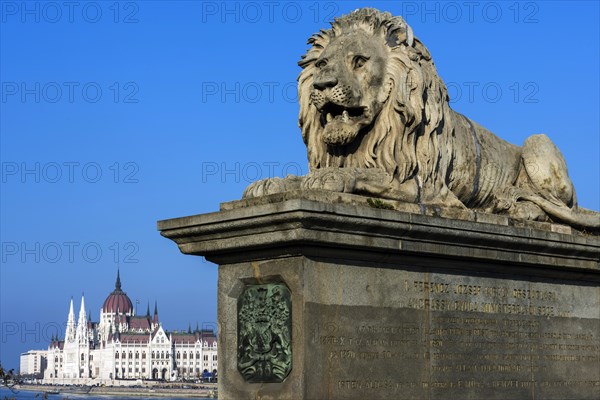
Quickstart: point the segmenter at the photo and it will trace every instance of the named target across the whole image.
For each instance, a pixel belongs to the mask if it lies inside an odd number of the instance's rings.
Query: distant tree
[[[5,387],[12,391],[10,392],[17,393],[13,388],[17,383],[17,376],[14,372],[14,368],[7,371],[3,368],[0,363],[0,387]],[[15,397],[10,398],[5,396],[4,400],[15,400]]]

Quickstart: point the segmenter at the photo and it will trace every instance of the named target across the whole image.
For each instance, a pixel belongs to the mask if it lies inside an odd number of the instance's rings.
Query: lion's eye
[[[367,57],[359,55],[353,58],[353,68],[356,69],[360,68],[368,61],[368,57]]]
[[[318,68],[322,68],[326,66],[327,64],[327,60],[325,59],[321,59],[323,60],[318,60],[315,64],[316,67]]]

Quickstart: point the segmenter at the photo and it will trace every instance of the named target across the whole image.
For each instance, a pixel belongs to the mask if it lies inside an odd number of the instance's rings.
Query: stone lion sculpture
[[[308,154],[310,173],[304,177],[292,176],[262,180],[249,185],[243,197],[254,197],[297,189],[320,189],[421,204],[466,208],[492,213],[504,213],[514,218],[558,222],[589,230],[600,230],[600,213],[578,208],[574,189],[562,154],[545,134],[530,136],[521,148],[504,141],[486,129],[450,108],[447,88],[437,73],[428,50],[415,36],[403,18],[366,7],[334,20],[330,30],[322,30],[309,39],[310,48],[299,63],[303,69],[299,76],[299,124]]]

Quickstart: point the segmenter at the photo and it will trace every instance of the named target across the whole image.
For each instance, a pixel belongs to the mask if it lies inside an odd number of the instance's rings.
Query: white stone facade
[[[86,315],[83,295],[78,317],[76,323],[72,299],[70,307],[64,341],[54,337],[47,351],[47,366],[44,372],[44,383],[55,384],[78,384],[91,385],[96,384],[119,385],[137,384],[141,380],[196,380],[204,377],[217,375],[217,341],[215,333],[211,330],[189,330],[185,333],[175,332],[166,332],[159,321],[156,304],[152,317],[149,308],[145,316],[137,316],[130,300],[121,289],[120,275],[117,275],[115,290],[108,296],[101,309],[99,322],[92,322]]]

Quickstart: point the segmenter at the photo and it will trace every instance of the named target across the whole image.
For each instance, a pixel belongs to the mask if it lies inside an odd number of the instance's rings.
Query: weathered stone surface
[[[510,272],[514,268],[525,269],[536,275],[561,275],[576,278],[582,271],[598,269],[599,245],[600,237],[581,234],[565,234],[551,231],[551,224],[532,222],[518,226],[475,222],[474,218],[461,220],[353,205],[335,202],[329,195],[321,197],[322,192],[296,192],[296,197],[283,196],[283,201],[277,202],[277,196],[269,203],[243,207],[243,203],[236,203],[231,210],[160,221],[158,227],[162,235],[175,241],[184,254],[202,255],[218,264],[236,262],[239,251],[245,251],[244,257],[248,260],[267,259],[284,255],[321,255],[325,250],[332,256],[346,257],[355,250],[360,252],[355,256],[368,261],[374,260],[397,262],[414,258],[414,263],[426,257],[441,257],[448,260],[446,266],[478,272],[499,269],[503,272]],[[467,265],[453,261],[453,257],[470,257],[473,262]],[[231,208],[232,203],[223,203],[223,209]],[[286,247],[286,253],[281,253],[281,247]],[[304,195],[315,200],[303,199]],[[248,199],[249,205],[255,200]]]
[[[224,399],[440,399],[561,399],[596,399],[600,397],[600,237],[554,232],[551,224],[514,225],[511,219],[500,220],[474,213],[462,220],[371,207],[350,196],[319,192],[304,193],[311,201],[289,193],[262,199],[250,199],[221,205],[224,211],[158,222],[162,235],[175,240],[183,253],[201,255],[219,264],[219,398]],[[291,335],[292,368],[281,383],[249,383],[239,371],[239,344],[238,304],[247,286],[283,283],[291,293]]]
[[[430,273],[371,267],[353,269],[328,263],[315,263],[314,268],[305,268],[305,283],[330,282],[329,287],[305,292],[306,314],[311,316],[311,322],[306,326],[305,347],[312,350],[307,353],[307,364],[318,370],[306,375],[307,399],[327,398],[329,392],[336,399],[564,399],[596,399],[600,393],[600,294],[598,288],[564,283],[543,283],[519,278],[505,279],[457,274]]]
[[[310,173],[304,177],[271,178],[253,183],[245,190],[244,197],[256,197],[298,189],[316,189],[358,194],[416,204],[452,207],[462,210],[472,209],[505,215],[524,220],[557,221],[585,230],[600,230],[600,213],[578,208],[574,189],[563,155],[547,136],[542,134],[529,137],[521,147],[508,143],[481,126],[450,108],[447,88],[437,73],[429,51],[413,34],[412,30],[403,19],[365,7],[333,21],[331,29],[320,31],[309,39],[311,47],[299,63],[303,70],[299,77],[300,127],[308,152]]]

